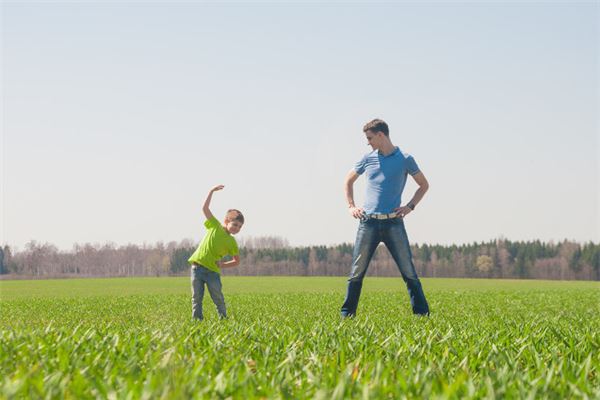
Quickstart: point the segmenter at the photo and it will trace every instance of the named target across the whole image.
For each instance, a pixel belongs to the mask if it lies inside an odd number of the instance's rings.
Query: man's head
[[[363,132],[365,133],[368,143],[374,150],[380,150],[384,144],[389,142],[389,130],[388,126],[386,122],[380,119],[374,119],[366,124],[363,128]]]
[[[244,217],[242,213],[238,210],[234,209],[231,209],[227,211],[224,222],[224,226],[227,232],[231,234],[237,234],[241,229],[244,223]]]

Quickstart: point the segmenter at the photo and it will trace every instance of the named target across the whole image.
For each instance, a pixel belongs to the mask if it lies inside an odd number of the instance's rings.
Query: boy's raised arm
[[[209,192],[203,206],[203,212],[207,220],[212,218],[213,216],[212,212],[210,210],[210,203],[212,199],[212,194],[216,191],[222,190],[224,187],[224,185],[218,185],[214,187],[209,191]]]

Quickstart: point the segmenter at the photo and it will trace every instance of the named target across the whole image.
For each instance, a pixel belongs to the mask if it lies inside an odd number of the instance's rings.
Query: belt
[[[367,218],[370,219],[376,219],[380,220],[393,219],[398,217],[398,214],[396,213],[391,213],[387,214],[367,214]]]

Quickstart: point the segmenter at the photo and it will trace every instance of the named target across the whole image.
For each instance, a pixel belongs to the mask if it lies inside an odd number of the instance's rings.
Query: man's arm
[[[203,206],[203,212],[207,220],[213,218],[213,214],[210,210],[210,205],[212,198],[212,194],[216,191],[222,190],[224,187],[224,185],[217,185],[209,191],[209,192]]]
[[[407,205],[394,209],[400,215],[398,216],[403,217],[410,213],[422,199],[429,188],[429,184],[426,178],[422,172],[418,172],[418,173],[412,176],[415,181],[419,187],[416,191],[412,199],[409,201]]]
[[[217,264],[220,268],[227,268],[234,267],[238,266],[240,262],[240,258],[239,255],[236,255],[232,257],[232,260],[226,262],[218,261]]]
[[[360,218],[364,216],[364,211],[362,208],[356,207],[353,197],[353,186],[354,182],[358,179],[360,175],[353,169],[348,174],[345,180],[345,193],[347,202],[349,209],[350,214],[355,218]]]

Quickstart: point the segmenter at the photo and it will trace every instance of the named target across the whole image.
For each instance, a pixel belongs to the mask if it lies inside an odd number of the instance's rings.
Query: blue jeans
[[[191,274],[192,292],[192,318],[194,319],[203,320],[202,304],[204,293],[204,286],[205,284],[221,318],[226,318],[226,308],[224,298],[222,291],[222,286],[219,273],[210,270],[202,266],[196,265],[192,268]]]
[[[403,219],[399,218],[382,220],[374,219],[361,220],[358,230],[353,255],[353,262],[349,278],[346,298],[340,312],[343,317],[355,316],[364,278],[366,274],[368,266],[375,251],[381,241],[385,244],[392,256],[407,286],[413,313],[421,315],[429,315],[429,308],[420,281],[415,270],[407,234],[405,228]]]

